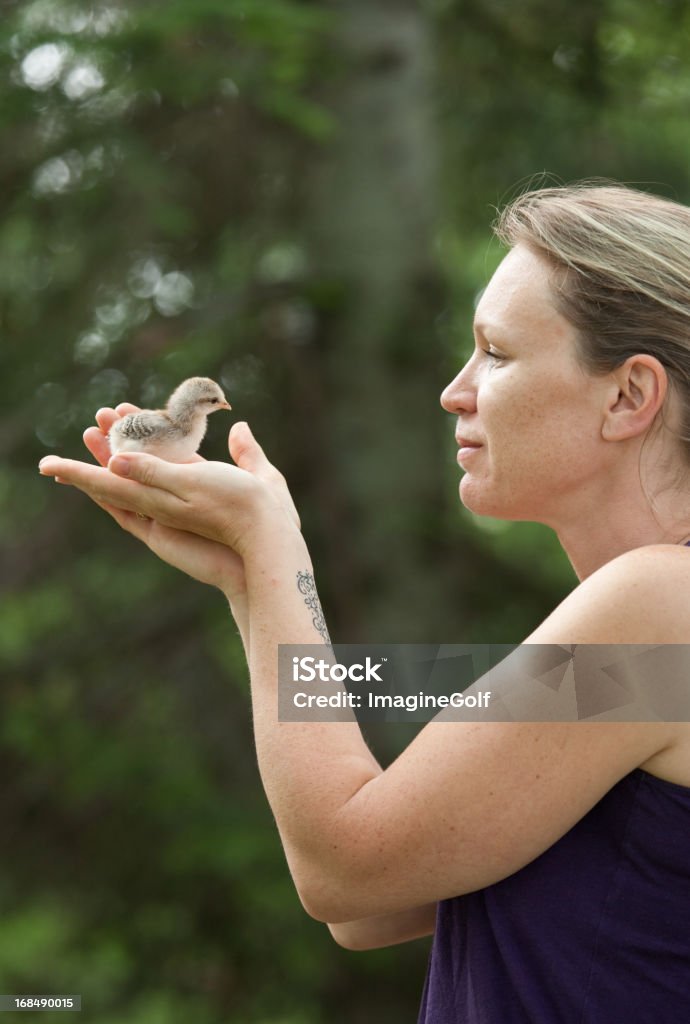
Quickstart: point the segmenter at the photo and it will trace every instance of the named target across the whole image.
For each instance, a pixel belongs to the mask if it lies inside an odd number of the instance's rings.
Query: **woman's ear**
[[[647,434],[665,400],[668,388],[668,378],[665,368],[656,357],[644,353],[631,356],[611,373],[611,387],[606,390],[607,401],[602,426],[602,436],[605,440],[621,441]]]

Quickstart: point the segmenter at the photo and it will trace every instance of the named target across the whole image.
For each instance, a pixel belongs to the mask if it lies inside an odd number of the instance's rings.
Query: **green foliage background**
[[[314,2],[289,0],[183,0],[3,2],[0,23],[0,356],[3,402],[0,436],[1,613],[0,618],[0,992],[82,993],[85,1019],[105,1024],[395,1022],[415,1020],[429,943],[364,954],[346,953],[301,911],[254,765],[245,663],[223,599],[156,561],[81,496],[38,477],[35,464],[48,451],[82,457],[81,433],[98,407],[126,399],[155,406],[188,374],[217,377],[290,483],[310,542],[331,634],[340,641],[519,641],[574,583],[553,536],[536,525],[478,522],[458,506],[452,423],[436,400],[468,349],[473,302],[501,256],[489,233],[495,207],[543,170],[550,181],[609,175],[688,202],[689,10],[681,0],[417,0]],[[205,453],[223,458],[228,419],[213,417]],[[385,733],[370,739],[384,762],[403,738]]]

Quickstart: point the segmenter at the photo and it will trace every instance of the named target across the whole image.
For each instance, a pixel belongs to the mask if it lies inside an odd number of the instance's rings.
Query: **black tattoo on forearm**
[[[312,614],[312,621],[315,628],[321,636],[325,643],[330,645],[331,643],[323,612],[316,588],[314,577],[311,573],[303,571],[298,571],[297,576],[297,583],[298,589],[304,597],[306,606]]]

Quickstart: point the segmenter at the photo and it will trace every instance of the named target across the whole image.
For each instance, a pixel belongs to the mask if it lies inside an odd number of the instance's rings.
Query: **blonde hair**
[[[634,354],[645,353],[656,357],[668,372],[670,386],[679,394],[682,411],[681,440],[690,463],[690,209],[681,204],[613,182],[587,181],[571,185],[542,188],[519,195],[500,212],[493,229],[500,240],[511,247],[521,242],[546,258],[558,272],[555,299],[559,310],[578,331],[579,356],[584,366],[592,373],[608,373]]]

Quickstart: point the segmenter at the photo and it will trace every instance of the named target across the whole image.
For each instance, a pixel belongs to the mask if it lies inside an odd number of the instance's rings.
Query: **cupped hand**
[[[238,554],[227,547],[191,533],[161,524],[150,518],[99,501],[93,498],[124,529],[146,544],[153,553],[163,560],[203,583],[215,586],[224,591],[230,600],[245,594],[246,584],[243,561]],[[86,446],[102,467],[106,467],[111,457],[111,453],[107,436],[114,422],[128,414],[140,411],[138,407],[124,402],[115,409],[107,408],[100,409],[96,415],[97,427],[88,427],[83,436]],[[202,461],[202,456],[196,455],[194,461]]]
[[[283,477],[269,462],[246,424],[235,424],[229,436],[229,450],[236,464],[208,463],[199,456],[184,465],[168,463],[154,457],[137,453],[111,459],[107,435],[115,420],[139,409],[131,404],[121,404],[115,409],[100,409],[96,416],[98,426],[89,428],[84,433],[85,444],[100,466],[49,456],[41,461],[41,472],[78,487],[113,517],[119,525],[142,541],[160,558],[200,581],[221,588],[230,600],[244,593],[246,588],[241,543],[251,523],[246,520],[253,499],[261,498],[260,507],[278,512],[299,529],[299,518]],[[129,466],[129,476],[125,479],[116,472],[121,462]]]

